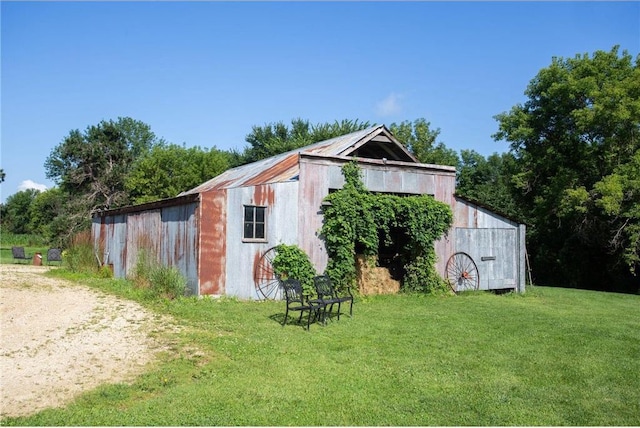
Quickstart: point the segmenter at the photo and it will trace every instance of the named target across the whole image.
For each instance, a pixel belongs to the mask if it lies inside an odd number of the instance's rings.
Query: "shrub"
[[[313,278],[317,274],[314,267],[305,252],[296,245],[291,245],[281,244],[276,247],[276,255],[272,263],[276,276],[281,279],[294,278],[300,281],[306,295],[311,295],[315,293],[314,289]]]
[[[187,280],[177,268],[168,266],[159,265],[152,268],[150,272],[150,278],[149,278],[153,295],[163,297],[170,299],[174,299],[181,296],[184,296],[186,292]]]

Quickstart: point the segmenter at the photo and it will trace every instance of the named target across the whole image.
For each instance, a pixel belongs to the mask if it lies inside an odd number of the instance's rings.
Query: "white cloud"
[[[44,191],[48,189],[46,185],[37,183],[31,180],[23,180],[18,187],[18,191],[23,191],[29,189],[35,189],[40,191]]]
[[[400,102],[404,97],[402,94],[391,93],[384,99],[376,104],[376,113],[380,116],[388,116],[400,113],[402,109]]]

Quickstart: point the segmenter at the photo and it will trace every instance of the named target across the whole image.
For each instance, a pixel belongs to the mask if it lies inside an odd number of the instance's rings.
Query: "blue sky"
[[[484,155],[508,151],[508,145],[490,138],[498,130],[494,116],[526,100],[523,93],[529,81],[555,57],[569,57],[619,46],[635,56],[640,52],[640,2],[8,2],[1,1],[1,142],[0,165],[8,176],[0,186],[1,200],[27,187],[50,187],[55,184],[46,178],[44,163],[53,148],[73,129],[82,130],[103,120],[128,116],[148,124],[157,136],[173,143],[242,150],[252,126],[301,118],[317,123],[346,119],[388,124],[424,118],[441,131],[439,140],[455,150],[473,149]]]

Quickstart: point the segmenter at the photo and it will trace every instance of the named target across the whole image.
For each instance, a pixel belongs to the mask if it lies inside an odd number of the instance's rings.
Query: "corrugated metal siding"
[[[525,292],[525,226],[462,198],[455,198],[454,211],[454,232],[455,247],[453,252],[465,252],[470,255],[478,267],[479,271],[481,289],[496,289],[513,288],[521,292]],[[482,257],[493,259],[483,261]]]
[[[181,196],[200,193],[218,189],[242,187],[280,182],[295,181],[299,173],[298,157],[313,157],[323,159],[339,159],[343,162],[351,160],[351,154],[359,147],[369,144],[380,144],[379,141],[384,140],[398,156],[406,161],[399,161],[367,158],[361,160],[372,163],[408,166],[412,165],[423,169],[428,168],[432,170],[455,174],[454,167],[421,164],[409,153],[403,145],[392,137],[390,133],[382,124],[361,131],[324,141],[229,170],[200,185],[181,194]],[[389,133],[389,137],[380,135]]]
[[[497,214],[487,209],[460,198],[455,198],[455,227],[491,228],[510,228],[517,227],[518,223]]]
[[[227,190],[219,190],[201,194],[200,214],[199,269],[199,286],[201,295],[218,295],[225,294],[226,262],[228,256],[226,235],[227,225]]]
[[[476,264],[478,268],[480,280],[480,289],[485,290],[493,289],[516,288],[518,276],[517,228],[508,229],[488,228],[479,229],[475,228],[455,228],[456,250],[469,254]]]
[[[179,269],[187,279],[187,285],[191,294],[199,294],[198,281],[198,233],[197,214],[198,204],[193,203],[186,205],[180,205],[161,209],[161,223],[160,244],[161,264],[169,266],[173,266]]]
[[[328,262],[328,258],[324,242],[319,235],[323,220],[323,216],[321,208],[322,201],[328,194],[330,188],[341,188],[344,183],[342,176],[339,178],[334,175],[341,170],[333,165],[306,160],[302,160],[300,164],[300,189],[297,203],[299,207],[297,222],[301,225],[297,239],[300,246],[308,255],[317,272],[323,273]]]
[[[124,244],[126,243],[126,216],[122,215],[116,215],[107,217],[97,217],[92,220],[92,235],[95,248],[100,259],[103,264],[113,266],[115,277],[126,277],[126,248]]]
[[[102,256],[105,264],[112,264],[114,269],[114,275],[121,278],[134,275],[139,252],[143,248],[149,251],[149,255],[165,265],[176,266],[186,277],[189,290],[192,294],[197,294],[197,220],[196,215],[197,203],[187,204],[125,214],[97,216],[93,219],[92,232],[96,248],[102,248]]]
[[[226,294],[241,298],[252,299],[262,298],[258,293],[254,280],[255,265],[265,251],[279,244],[298,244],[298,182],[268,184],[259,186],[228,189],[228,196],[226,208],[228,213],[228,218],[226,234]],[[243,242],[243,210],[245,205],[266,206],[266,240],[262,242]],[[306,231],[312,233],[310,229]]]
[[[329,189],[338,189],[344,187],[344,179],[341,168],[344,163],[333,160],[316,158],[302,158],[300,164],[299,223],[305,227],[300,229],[299,244],[307,253],[319,272],[323,272],[326,267],[328,260],[324,243],[317,233],[322,226],[323,217],[320,209],[322,200],[328,193]],[[419,168],[415,169],[392,165],[388,166],[364,163],[361,167],[363,174],[363,181],[368,190],[381,192],[413,194],[429,194],[446,203],[451,204],[455,182],[455,172],[437,172]],[[436,242],[435,247],[437,258],[436,268],[440,275],[445,276],[446,263],[454,248],[454,241],[447,236]]]

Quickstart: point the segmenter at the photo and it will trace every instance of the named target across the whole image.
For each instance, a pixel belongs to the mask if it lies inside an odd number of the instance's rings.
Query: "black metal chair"
[[[345,292],[341,295],[333,285],[330,279],[329,280],[332,289],[334,293],[334,298],[338,300],[341,303],[346,302],[350,302],[350,309],[349,314],[352,318],[353,310],[354,297],[350,287],[346,287]]]
[[[18,261],[19,262],[24,261],[28,262],[30,261],[32,257],[26,254],[25,253],[24,247],[20,246],[13,246],[12,249],[12,253],[14,261]]]
[[[57,248],[49,248],[47,252],[47,263],[51,265],[51,262],[58,262],[58,264],[61,264],[62,260],[61,250]]]
[[[338,309],[337,316],[339,321],[341,309],[341,304],[344,300],[337,296],[331,280],[327,275],[321,275],[314,277],[314,284],[317,295],[317,299],[312,300],[320,302],[324,305],[323,320],[326,320],[327,312],[327,307],[329,308],[328,313],[330,318],[334,304],[338,304]]]
[[[312,313],[315,319],[317,319],[320,313],[320,311],[324,309],[323,303],[318,301],[310,301],[304,298],[302,287],[299,281],[295,279],[290,278],[283,281],[282,282],[286,303],[286,311],[282,326],[284,326],[288,318],[288,311],[297,311],[301,313],[297,323],[301,323],[302,317],[304,312],[308,312],[307,330],[309,330]]]

